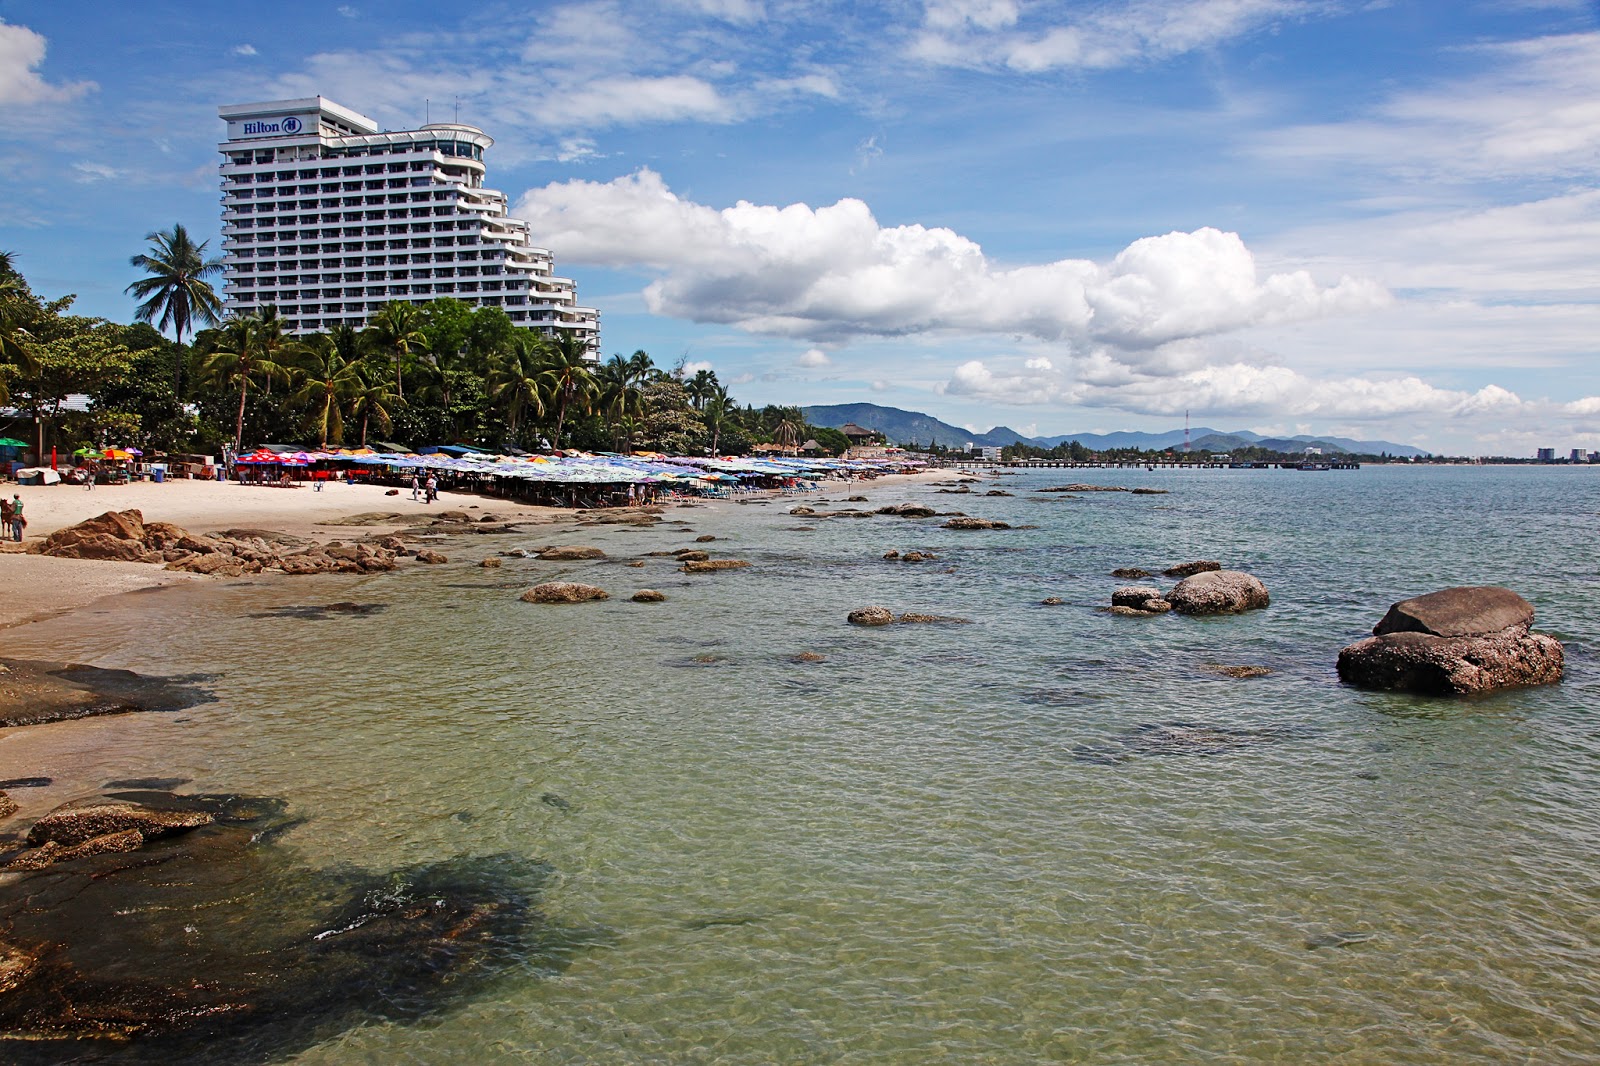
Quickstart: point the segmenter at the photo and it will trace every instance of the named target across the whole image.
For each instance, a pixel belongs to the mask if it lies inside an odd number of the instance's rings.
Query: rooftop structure
[[[382,305],[393,300],[421,303],[448,296],[473,306],[500,306],[517,326],[547,332],[568,328],[588,338],[591,353],[599,351],[599,313],[577,304],[574,282],[554,275],[552,253],[533,245],[527,222],[508,216],[506,195],[484,186],[484,153],[494,142],[483,130],[457,123],[430,123],[416,130],[382,131],[373,119],[319,97],[220,107],[229,138],[222,143],[224,310],[245,315],[273,303],[294,332],[324,331],[339,323],[359,327]]]

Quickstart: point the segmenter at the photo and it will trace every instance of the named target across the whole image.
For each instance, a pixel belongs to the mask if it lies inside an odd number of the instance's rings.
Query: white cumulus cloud
[[[1327,287],[1302,270],[1262,276],[1239,235],[1206,229],[1137,240],[1108,264],[1072,258],[1034,265],[1006,266],[990,260],[977,243],[945,227],[881,226],[863,201],[848,198],[823,207],[761,205],[743,201],[721,210],[676,196],[656,171],[644,169],[609,182],[569,181],[526,192],[516,210],[565,261],[615,267],[646,268],[659,274],[644,292],[651,312],[702,322],[728,323],[753,332],[823,340],[947,331],[1025,335],[1048,341],[1110,344],[1132,352],[1265,323],[1285,322],[1384,305],[1389,295],[1374,282],[1346,277]]]
[[[831,365],[832,361],[824,352],[816,348],[812,348],[800,355],[796,361],[796,365],[805,368],[823,368]]]
[[[46,57],[47,41],[45,37],[24,26],[10,24],[0,21],[0,105],[17,104],[63,103],[75,99],[97,87],[88,81],[52,85],[37,72]]]

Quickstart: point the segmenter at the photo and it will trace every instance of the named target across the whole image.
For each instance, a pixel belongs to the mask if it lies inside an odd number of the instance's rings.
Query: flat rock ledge
[[[1466,695],[1506,688],[1554,683],[1563,679],[1565,650],[1555,638],[1531,632],[1533,606],[1511,590],[1498,587],[1458,587],[1395,603],[1374,629],[1375,635],[1342,649],[1337,666],[1341,680],[1362,687],[1439,695]]]
[[[597,587],[579,583],[563,582],[550,582],[535,586],[522,593],[520,598],[523,602],[546,604],[570,604],[609,599],[609,595],[606,591]]]
[[[1242,571],[1210,570],[1193,574],[1179,582],[1167,596],[1174,611],[1187,615],[1208,615],[1238,613],[1267,607],[1270,602],[1269,592],[1259,579]]]
[[[572,561],[605,558],[607,554],[599,547],[588,546],[570,545],[549,547],[537,553],[537,558],[548,561]]]

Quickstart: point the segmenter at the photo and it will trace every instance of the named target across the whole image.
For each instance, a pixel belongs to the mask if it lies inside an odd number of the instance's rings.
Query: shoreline
[[[573,520],[585,510],[513,503],[496,497],[441,490],[436,504],[413,501],[408,492],[389,496],[390,486],[331,482],[320,492],[307,487],[290,489],[214,481],[180,480],[163,483],[138,482],[122,486],[97,486],[92,492],[73,486],[26,487],[10,490],[21,495],[29,523],[23,545],[0,541],[0,630],[44,621],[90,607],[101,600],[150,589],[211,580],[203,575],[167,570],[156,564],[51,557],[26,553],[26,548],[57,530],[111,511],[139,509],[147,521],[169,522],[199,534],[234,529],[257,529],[317,540],[388,535],[420,524],[445,511],[491,512],[508,522],[545,523]],[[928,470],[907,474],[886,474],[867,481],[821,481],[819,495],[842,490],[865,492],[953,477],[949,470]],[[356,514],[398,513],[403,520],[351,526],[342,522]]]

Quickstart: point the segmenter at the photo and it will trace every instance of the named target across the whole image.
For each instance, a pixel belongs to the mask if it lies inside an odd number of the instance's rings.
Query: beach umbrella
[[[104,457],[100,451],[96,449],[87,447],[83,447],[75,450],[71,454],[76,458],[93,458],[98,459]]]
[[[25,448],[28,444],[13,438],[5,437],[0,439],[0,447]]]

